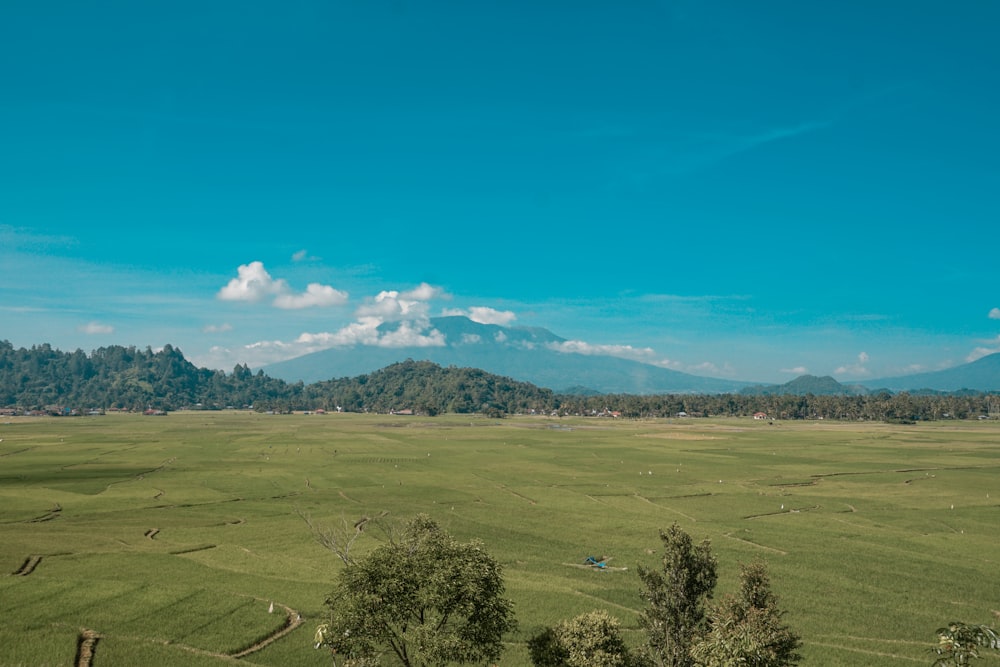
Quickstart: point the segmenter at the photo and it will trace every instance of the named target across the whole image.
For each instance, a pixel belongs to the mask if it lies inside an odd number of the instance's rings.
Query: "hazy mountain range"
[[[362,345],[332,348],[262,367],[266,375],[292,382],[311,382],[366,374],[406,359],[431,361],[442,366],[472,367],[565,393],[681,394],[750,392],[759,393],[861,394],[877,389],[953,391],[964,389],[983,391],[1000,390],[1000,354],[993,354],[973,362],[942,371],[892,378],[870,380],[844,385],[829,377],[804,376],[781,386],[698,376],[628,359],[601,354],[585,354],[574,350],[567,340],[543,328],[513,327],[478,323],[461,316],[431,318],[430,325],[443,335],[445,344],[440,346],[388,348]],[[382,324],[382,333],[389,333],[396,324]]]

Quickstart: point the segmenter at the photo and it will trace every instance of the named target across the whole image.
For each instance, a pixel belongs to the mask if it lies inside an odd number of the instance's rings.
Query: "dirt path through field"
[[[296,611],[284,605],[279,604],[279,606],[286,611],[286,620],[284,625],[276,631],[270,635],[250,646],[237,652],[231,653],[228,656],[238,659],[259,651],[290,633],[303,624],[302,616]]]
[[[14,576],[27,576],[31,574],[42,560],[42,556],[38,555],[33,555],[26,559],[20,568],[11,574]]]
[[[245,648],[228,653],[215,652],[174,642],[165,642],[175,647],[201,655],[210,656],[226,660],[238,660],[261,650],[284,637],[302,625],[304,621],[299,612],[287,606],[280,604],[275,604],[285,611],[285,620],[281,627],[259,641]],[[96,646],[102,635],[93,630],[87,629],[82,629],[78,637],[78,646],[74,667],[92,667],[94,660]]]
[[[96,646],[101,636],[95,631],[87,629],[82,629],[78,639],[78,646],[76,658],[74,663],[75,667],[90,667],[93,659]]]

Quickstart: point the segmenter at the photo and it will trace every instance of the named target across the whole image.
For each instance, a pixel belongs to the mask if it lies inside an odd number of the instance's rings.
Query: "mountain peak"
[[[430,322],[432,327],[443,334],[448,345],[467,344],[471,342],[482,342],[491,341],[502,344],[518,343],[531,345],[563,342],[564,339],[543,328],[535,327],[504,326],[477,322],[465,316],[454,315],[431,318]]]
[[[555,390],[571,387],[589,387],[599,393],[649,394],[660,393],[718,393],[738,390],[744,383],[692,375],[632,360],[605,355],[576,353],[559,349],[559,345],[567,340],[542,327],[523,327],[481,323],[464,316],[432,317],[419,332],[405,332],[403,323],[384,323],[379,327],[380,333],[419,333],[419,342],[432,344],[400,346],[360,345],[330,348],[264,367],[268,375],[291,381],[309,382],[362,375],[405,359],[428,361],[444,366],[475,368]],[[396,341],[407,336],[385,336]]]

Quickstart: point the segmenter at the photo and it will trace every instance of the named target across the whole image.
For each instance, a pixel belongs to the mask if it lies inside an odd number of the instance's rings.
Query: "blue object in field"
[[[606,563],[597,561],[594,557],[588,556],[585,562],[587,562],[600,568],[606,567]]]

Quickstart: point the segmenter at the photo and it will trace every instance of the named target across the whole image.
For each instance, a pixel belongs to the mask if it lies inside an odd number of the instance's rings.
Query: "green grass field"
[[[73,665],[83,630],[98,633],[92,665],[328,665],[330,657],[311,643],[341,561],[314,541],[299,512],[328,525],[386,511],[400,519],[426,512],[462,540],[478,538],[502,564],[519,623],[500,665],[531,665],[523,642],[541,627],[598,607],[618,616],[632,642],[640,642],[637,565],[658,563],[658,529],[677,521],[695,540],[710,539],[720,564],[720,594],[734,587],[739,562],[764,558],[788,621],[804,638],[804,665],[930,665],[935,629],[952,619],[1000,625],[1000,424],[984,422],[940,422],[910,426],[805,422],[768,424],[747,419],[630,422],[573,419],[327,415],[268,416],[235,411],[149,417],[118,415],[70,419],[13,418],[0,425],[0,666]],[[590,555],[612,557],[606,572],[580,566]],[[258,648],[254,647],[302,615],[302,624]],[[356,546],[362,552],[378,543],[367,535]]]

